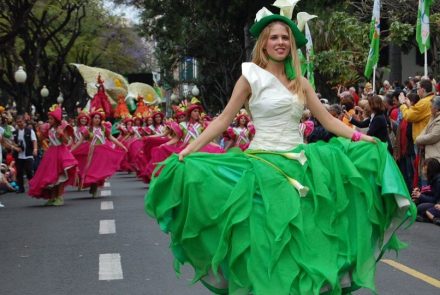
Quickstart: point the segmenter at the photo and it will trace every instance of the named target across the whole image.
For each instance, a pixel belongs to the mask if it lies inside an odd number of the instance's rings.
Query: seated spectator
[[[9,192],[16,191],[18,190],[18,186],[16,182],[10,181],[10,171],[9,173],[8,168],[5,164],[1,164],[0,171],[0,192],[4,193],[5,192]]]
[[[427,210],[426,213],[427,218],[433,223],[440,226],[440,202]]]
[[[417,206],[418,215],[416,220],[422,222],[433,221],[434,217],[439,219],[440,217],[435,210],[431,210],[429,209],[435,208],[435,205],[440,203],[440,163],[437,159],[429,158],[425,162],[422,168],[422,172],[426,177],[428,181],[428,185],[430,186],[430,191],[425,188],[421,190],[420,188],[415,188],[412,193],[412,197]],[[430,215],[427,214],[428,210],[430,210]]]

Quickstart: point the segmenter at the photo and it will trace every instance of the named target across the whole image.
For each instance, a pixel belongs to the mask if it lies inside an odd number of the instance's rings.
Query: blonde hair
[[[253,49],[252,56],[252,62],[261,67],[265,69],[269,61],[269,60],[264,48],[266,45],[270,35],[270,31],[273,25],[280,24],[284,26],[288,32],[290,43],[290,53],[292,56],[292,65],[295,70],[296,74],[296,78],[290,81],[287,88],[293,93],[298,95],[300,99],[304,102],[305,100],[305,96],[304,91],[302,87],[301,81],[302,75],[299,57],[297,53],[297,49],[295,39],[289,26],[284,23],[279,21],[275,21],[266,26],[262,31],[259,36]]]

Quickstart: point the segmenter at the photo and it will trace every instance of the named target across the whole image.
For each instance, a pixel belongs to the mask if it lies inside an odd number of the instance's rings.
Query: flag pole
[[[376,92],[376,70],[377,66],[376,64],[373,68],[373,94],[377,93]]]
[[[428,76],[428,61],[427,54],[427,50],[425,47],[424,58],[424,76]]]

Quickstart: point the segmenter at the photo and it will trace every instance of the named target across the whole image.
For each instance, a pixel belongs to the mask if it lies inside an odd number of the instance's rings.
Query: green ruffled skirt
[[[409,225],[416,217],[416,211],[401,175],[385,144],[360,142],[354,143],[342,138],[336,138],[327,143],[321,142],[299,146],[289,153],[254,151],[237,151],[221,154],[193,153],[180,162],[175,154],[160,165],[162,169],[160,175],[152,180],[145,201],[146,212],[157,220],[162,230],[171,234],[171,249],[175,258],[175,271],[179,272],[180,264],[190,263],[195,271],[194,281],[202,280],[210,290],[220,294],[255,294],[259,295],[308,294],[342,294],[360,288],[375,290],[374,280],[376,263],[385,250],[403,248],[393,232],[407,220]],[[227,280],[227,288],[220,289],[215,283],[221,278]],[[303,153],[308,161],[298,160]]]

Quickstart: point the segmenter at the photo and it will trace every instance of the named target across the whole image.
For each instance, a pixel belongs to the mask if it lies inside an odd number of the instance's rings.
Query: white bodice
[[[249,110],[251,114],[256,133],[248,149],[258,150],[281,151],[288,151],[303,143],[303,138],[299,131],[299,124],[304,109],[304,105],[299,99],[297,95],[293,94],[271,73],[253,63],[242,63],[242,73],[249,83],[251,87],[252,94],[249,100]]]

